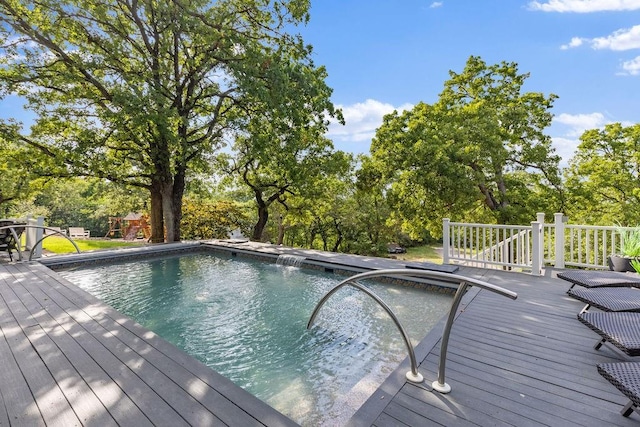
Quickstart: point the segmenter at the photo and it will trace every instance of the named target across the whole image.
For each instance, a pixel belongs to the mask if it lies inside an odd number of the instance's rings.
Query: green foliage
[[[292,200],[321,200],[330,195],[326,193],[327,183],[333,182],[336,177],[345,175],[351,167],[352,157],[344,152],[335,152],[331,141],[323,136],[325,129],[324,122],[312,126],[313,114],[302,120],[294,127],[287,117],[274,117],[269,122],[260,117],[254,119],[248,128],[248,134],[237,138],[233,147],[234,155],[223,155],[218,158],[220,168],[228,174],[230,181],[247,188],[254,196],[256,215],[256,222],[251,233],[251,239],[257,241],[270,239],[264,234],[273,204],[277,202],[287,211]],[[298,107],[304,110],[304,105]]]
[[[629,261],[631,265],[637,273],[640,273],[640,260],[636,258],[633,259]]]
[[[504,62],[496,65],[487,65],[479,57],[470,57],[461,75],[451,72],[438,101],[433,106],[421,102],[410,111],[386,115],[371,145],[371,161],[365,165],[368,175],[379,175],[390,204],[413,236],[426,228],[435,236],[441,235],[441,218],[448,217],[473,222],[482,221],[492,223],[517,223],[530,221],[537,211],[559,209],[562,201],[558,168],[559,157],[554,154],[550,138],[543,131],[551,122],[552,116],[550,112],[555,96],[532,92],[522,93],[522,87],[529,74],[518,74],[517,64]]]
[[[32,171],[34,167],[35,161],[26,154],[25,150],[15,143],[5,139],[0,136],[0,171],[0,218],[5,217],[12,216],[12,212],[22,209],[16,205],[27,201],[32,190],[31,183],[33,179]]]
[[[576,154],[565,173],[565,178],[568,197],[567,213],[575,221],[597,225],[608,225],[614,223],[640,223],[640,183],[640,124],[625,127],[621,123],[607,124],[604,129],[593,129],[583,133]]]
[[[10,216],[15,217],[36,216],[44,216],[47,225],[65,228],[72,226],[81,226],[91,231],[91,236],[102,236],[106,234],[108,229],[108,216],[123,216],[130,212],[145,212],[145,194],[139,189],[123,189],[102,180],[86,178],[72,178],[74,179],[36,180],[31,182],[31,197],[14,204]]]
[[[232,201],[222,200],[213,201],[207,200],[197,200],[185,199],[182,222],[182,229],[184,238],[189,239],[202,239],[227,238],[230,232],[236,229],[240,229],[245,235],[248,234],[250,227],[250,216],[248,207]]]
[[[190,171],[204,171],[208,161],[225,143],[224,138],[237,131],[242,134],[249,121],[259,114],[265,122],[287,123],[296,128],[304,125],[326,127],[326,116],[336,115],[324,80],[326,71],[311,61],[311,47],[304,44],[300,36],[288,32],[308,20],[309,0],[281,0],[262,2],[239,0],[172,2],[154,0],[131,2],[120,0],[8,0],[0,3],[0,94],[19,94],[27,99],[26,107],[37,115],[30,133],[11,123],[0,123],[0,135],[29,146],[48,161],[37,170],[44,176],[92,176],[146,189],[151,195],[150,211],[155,237],[162,232],[163,217],[168,241],[179,240],[182,199]]]
[[[626,228],[618,227],[618,233],[620,236],[621,242],[620,246],[621,254],[626,257],[640,257],[640,227],[630,228]]]

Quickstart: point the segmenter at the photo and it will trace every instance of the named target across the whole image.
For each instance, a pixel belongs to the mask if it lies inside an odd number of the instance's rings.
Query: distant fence
[[[443,263],[455,263],[486,268],[521,269],[535,275],[540,275],[545,265],[553,265],[559,268],[570,266],[598,269],[608,269],[607,258],[618,250],[621,240],[620,231],[630,229],[630,227],[576,225],[568,224],[568,218],[561,213],[555,213],[553,223],[545,223],[545,213],[538,213],[535,221],[528,225],[500,225],[451,222],[447,217],[443,221]]]

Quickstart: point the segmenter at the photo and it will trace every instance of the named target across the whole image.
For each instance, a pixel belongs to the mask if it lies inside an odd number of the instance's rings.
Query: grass
[[[74,240],[80,250],[81,251],[87,251],[103,249],[109,249],[121,247],[141,246],[141,243],[127,242],[112,240]],[[63,237],[55,236],[49,236],[43,240],[43,250],[57,254],[68,253],[72,253],[77,252],[69,240]]]
[[[407,248],[407,252],[403,254],[392,254],[398,259],[408,261],[424,261],[441,264],[443,259],[437,250],[440,246],[430,245]]]

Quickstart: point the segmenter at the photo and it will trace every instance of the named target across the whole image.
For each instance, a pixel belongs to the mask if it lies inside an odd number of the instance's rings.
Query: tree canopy
[[[566,172],[566,184],[569,201],[567,213],[577,220],[585,221],[590,224],[600,224],[607,225],[616,224],[636,226],[640,224],[640,154],[640,124],[625,126],[619,123],[607,124],[604,129],[586,130],[581,137],[577,151]]]
[[[371,160],[368,167],[376,172],[368,173],[389,185],[385,190],[390,203],[404,220],[406,229],[416,236],[426,227],[438,235],[441,229],[441,219],[446,216],[462,220],[506,223],[529,222],[536,212],[561,199],[558,157],[551,146],[551,139],[543,132],[552,120],[551,107],[556,96],[522,90],[528,74],[520,74],[516,63],[486,64],[481,58],[471,56],[461,74],[451,71],[437,102],[433,104],[419,103],[411,111],[395,112],[386,116],[371,145]],[[549,197],[535,197],[540,192],[546,193]]]
[[[2,123],[0,129],[5,138],[31,147],[50,160],[44,173],[53,176],[92,176],[147,189],[151,197],[151,217],[154,241],[161,240],[166,228],[166,241],[179,240],[183,196],[190,171],[199,169],[237,132],[242,131],[251,116],[287,116],[290,127],[307,126],[311,121],[326,125],[325,115],[334,115],[334,109],[329,100],[330,91],[324,82],[325,72],[311,61],[311,47],[305,45],[300,37],[286,31],[308,19],[309,0],[286,0],[258,2],[250,0],[191,1],[129,0],[0,0],[0,42],[3,55],[0,64],[0,94],[18,94],[26,98],[28,107],[38,115],[29,132],[9,123]],[[293,99],[295,106],[306,105],[305,115],[291,108]]]

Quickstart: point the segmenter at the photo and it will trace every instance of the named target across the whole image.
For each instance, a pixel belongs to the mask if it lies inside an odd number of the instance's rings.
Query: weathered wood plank
[[[524,426],[545,424],[550,425],[545,421],[551,421],[553,417],[547,417],[546,413],[537,413],[538,419],[533,419],[525,406],[516,404],[512,401],[507,405],[497,405],[493,395],[489,393],[476,394],[472,389],[465,387],[457,387],[455,396],[442,396],[422,388],[407,384],[399,395],[394,400],[404,398],[408,395],[423,403],[446,405],[452,412],[457,414],[461,419],[470,420],[480,425]]]
[[[84,311],[107,329],[117,328],[119,337],[134,349],[145,352],[144,357],[151,362],[178,384],[195,397],[220,418],[221,422],[238,423],[245,425],[288,425],[295,426],[296,424],[247,392],[238,387],[230,381],[194,359],[148,330],[90,296],[94,303],[85,307]],[[47,269],[47,275],[56,280],[52,287],[71,300],[87,293]],[[158,352],[148,352],[149,345]]]
[[[9,420],[9,416],[8,416],[6,404],[2,395],[1,389],[0,391],[0,426],[8,426],[10,425]],[[2,361],[2,359],[0,359],[0,364]],[[1,377],[0,380],[1,382]]]
[[[389,415],[383,412],[378,418],[373,426],[380,427],[412,427],[403,423]]]
[[[43,329],[39,327],[33,327],[28,330],[27,337],[47,367],[75,413],[84,425],[114,426],[118,425],[91,389],[68,360]]]
[[[489,393],[495,395],[499,403],[502,399],[505,405],[509,405],[511,400],[515,399],[521,403],[532,407],[541,409],[562,418],[559,414],[564,411],[576,425],[586,425],[597,421],[603,425],[611,422],[612,417],[615,422],[622,422],[617,411],[612,411],[611,401],[605,401],[599,397],[572,391],[567,388],[544,384],[534,379],[518,378],[518,374],[512,373],[502,375],[477,369],[470,368],[466,369],[456,363],[448,372],[448,380],[453,387],[464,386],[477,390],[477,393]],[[427,364],[424,369],[435,369],[436,362]],[[623,396],[616,396],[622,406],[624,402]]]
[[[136,358],[132,351],[122,344],[114,333],[103,328],[95,322],[83,311],[82,302],[78,301],[80,305],[71,304],[53,289],[46,286],[39,285],[40,290],[47,287],[46,298],[56,303],[49,305],[47,309],[51,316],[56,319],[61,327],[74,338],[91,357],[101,366],[114,382],[118,384],[153,424],[187,425],[186,420],[171,407],[162,397],[159,393],[163,393],[166,389],[160,388],[156,391],[136,374],[142,370],[142,375],[147,375],[153,379],[163,374],[153,368],[141,358]],[[33,285],[35,289],[39,281],[33,279]],[[22,276],[27,276],[29,272],[21,271]],[[162,384],[170,389],[171,384]]]
[[[18,366],[28,385],[44,421],[47,425],[70,426],[79,426],[80,422],[67,401],[64,395],[26,336],[21,328],[3,329],[4,335]],[[39,326],[32,326],[38,329]]]
[[[2,363],[2,369],[0,369],[0,389],[8,417],[11,421],[11,425],[22,426],[44,426],[45,423],[27,383],[27,381],[22,374],[11,350],[5,334],[5,330],[18,328],[17,324],[13,326],[4,325],[0,325],[0,360]]]
[[[134,423],[141,426],[151,424],[149,420],[95,361],[76,341],[44,308],[54,305],[53,301],[49,299],[44,307],[33,316],[40,324],[47,335],[64,355],[84,382],[88,385],[104,407],[119,424]],[[34,300],[32,295],[23,293],[22,297],[25,301]],[[108,414],[99,414],[99,408],[94,407],[97,416],[108,418]],[[83,394],[80,399],[92,399],[90,394]],[[70,400],[72,406],[77,402]],[[21,289],[16,286],[13,291]]]
[[[504,426],[504,424],[488,417],[481,413],[467,408],[453,407],[447,405],[445,401],[429,403],[416,398],[409,393],[401,392],[393,400],[385,409],[384,413],[394,417],[413,426],[437,424],[447,426],[453,423],[462,426],[492,425],[499,426]],[[460,410],[464,410],[465,417],[460,416]],[[470,422],[468,419],[474,419]]]
[[[43,308],[47,308],[55,313],[62,311],[51,298],[47,298],[42,306],[36,302],[31,302],[30,307],[41,307],[34,319],[41,324],[52,339],[58,344],[60,348],[65,349],[65,355],[71,362],[80,374],[100,398],[102,403],[119,423],[134,423],[141,426],[152,425],[150,421],[124,392],[92,357],[61,324]],[[18,279],[16,283],[28,283],[32,285],[39,282],[38,278],[26,277],[14,267],[13,274]],[[25,301],[35,301],[31,292],[25,290],[21,294]],[[31,291],[37,291],[37,287],[31,286]],[[18,285],[13,285],[17,290],[22,288]],[[83,330],[78,327],[78,333],[82,334]]]

